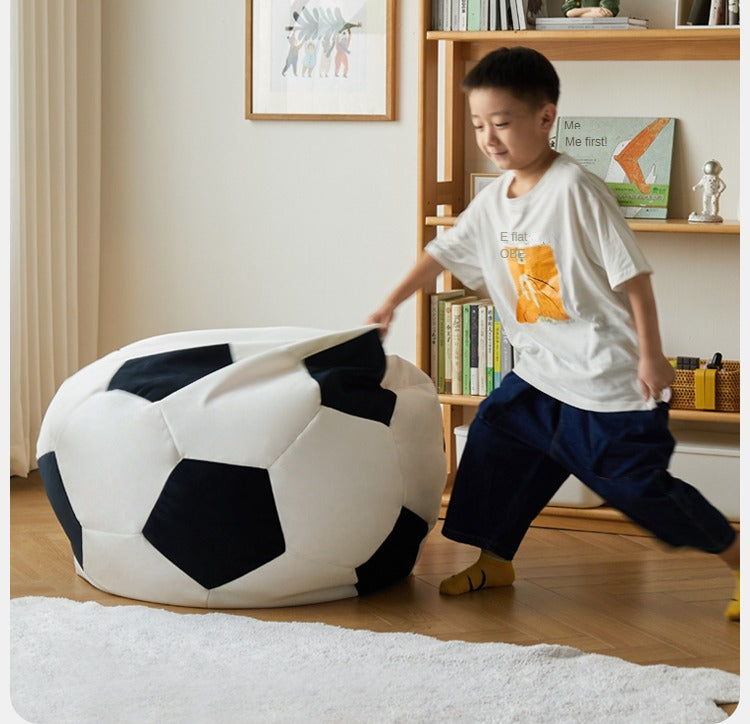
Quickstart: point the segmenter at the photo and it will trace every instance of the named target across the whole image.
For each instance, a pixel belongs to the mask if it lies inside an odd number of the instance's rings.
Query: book
[[[485,31],[489,30],[489,12],[490,0],[480,0],[480,30]]]
[[[462,395],[462,368],[463,354],[462,333],[463,323],[462,306],[457,303],[451,305],[451,322],[452,326],[451,337],[451,353],[452,357],[451,370],[451,385],[449,389],[452,394]]]
[[[558,119],[555,141],[555,150],[571,155],[584,167],[604,180],[614,194],[625,218],[667,218],[675,124],[675,118],[613,117],[581,117],[566,116]]]
[[[515,0],[509,0],[509,15],[510,25],[509,29],[518,30],[519,28],[518,8]]]
[[[501,334],[501,380],[514,368],[514,352],[513,347],[509,339],[503,331]]]
[[[711,0],[708,24],[711,25],[721,25],[725,24],[725,0]]]
[[[494,317],[495,309],[493,303],[486,304],[486,344],[485,348],[486,362],[486,381],[485,385],[486,393],[484,394],[489,394],[494,388]]]
[[[468,0],[458,0],[459,7],[458,24],[457,30],[462,31],[467,31],[468,9]]]
[[[598,29],[615,30],[644,29],[648,27],[648,19],[623,16],[610,17],[550,18],[540,17],[536,19],[536,30],[594,30]]]
[[[461,304],[464,294],[458,298],[445,300],[444,339],[445,339],[444,352],[444,390],[447,394],[452,392],[453,374],[453,327],[452,306]]]
[[[481,28],[481,0],[467,0],[467,24],[466,31],[479,31]]]
[[[445,306],[447,301],[463,296],[466,293],[462,290],[450,290],[443,292],[435,293],[430,295],[430,362],[431,377],[439,393],[445,392],[445,346],[446,342],[445,335]]]
[[[463,307],[462,350],[462,389],[464,395],[478,395],[477,374],[478,370],[477,347],[477,306],[475,297],[472,303],[465,303]]]
[[[516,15],[518,19],[518,25],[516,29],[521,30],[527,30],[527,25],[525,15],[524,0],[511,0],[511,2],[514,2],[516,7]]]
[[[486,396],[492,390],[492,386],[488,384],[488,366],[491,370],[492,361],[490,356],[488,356],[488,347],[491,343],[491,329],[488,325],[488,318],[489,310],[494,308],[491,299],[481,299],[478,303],[478,381],[477,385],[478,389],[477,395]]]
[[[740,4],[739,0],[728,0],[727,11],[727,25],[739,25],[740,21],[740,11],[739,13]]]
[[[510,27],[510,17],[509,13],[508,0],[498,0],[500,13],[501,30],[508,30]]]
[[[478,395],[486,395],[486,330],[487,306],[493,302],[487,298],[473,299],[470,303],[464,304],[463,362],[464,366],[463,394]],[[467,331],[467,318],[468,320],[468,334]]]
[[[451,305],[451,318],[452,322],[451,339],[452,360],[451,367],[451,380],[450,393],[458,395],[468,394],[468,387],[466,393],[463,392],[463,308],[466,303],[476,300],[476,297],[466,297]]]
[[[708,22],[711,4],[711,0],[693,0],[686,23],[688,25],[707,25]]]
[[[501,357],[502,335],[502,323],[496,309],[493,309],[493,389],[499,387],[502,377],[502,364]]]
[[[487,395],[486,380],[486,350],[487,340],[486,313],[487,303],[481,300],[477,305],[477,381],[474,394],[485,396]]]

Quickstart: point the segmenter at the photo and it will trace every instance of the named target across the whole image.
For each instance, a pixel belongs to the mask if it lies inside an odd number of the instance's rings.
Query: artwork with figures
[[[373,118],[390,117],[392,110],[391,97],[393,0],[294,0],[270,3],[248,0],[248,47],[247,52],[248,118],[279,117]]]

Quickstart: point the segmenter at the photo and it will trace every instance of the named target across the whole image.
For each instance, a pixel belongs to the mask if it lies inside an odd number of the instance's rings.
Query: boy
[[[662,351],[649,267],[606,184],[569,157],[550,148],[549,135],[555,120],[560,81],[550,61],[531,48],[501,48],[484,57],[464,80],[478,147],[504,174],[480,192],[450,230],[429,244],[414,267],[369,320],[387,330],[397,306],[447,268],[468,287],[491,295],[516,354],[516,367],[481,405],[470,428],[443,529],[446,537],[481,548],[480,557],[471,567],[441,582],[440,593],[455,595],[488,587],[512,584],[515,576],[511,562],[529,525],[571,472],[616,508],[672,546],[688,545],[720,556],[736,575],[736,592],[724,615],[739,621],[739,538],[724,516],[692,487],[666,472],[675,442],[668,430],[668,405],[660,399],[675,373]]]

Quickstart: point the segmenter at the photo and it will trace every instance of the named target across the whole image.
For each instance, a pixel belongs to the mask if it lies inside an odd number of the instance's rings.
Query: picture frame
[[[479,192],[502,174],[500,173],[470,173],[470,199],[473,199]]]
[[[246,60],[245,117],[250,120],[303,120],[386,121],[395,119],[395,0],[246,0]]]

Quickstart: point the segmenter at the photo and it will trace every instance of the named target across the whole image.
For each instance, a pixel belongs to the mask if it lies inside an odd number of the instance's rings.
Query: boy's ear
[[[551,102],[546,102],[541,106],[539,113],[540,120],[544,131],[551,131],[555,122],[557,115],[557,109],[555,104]]]

